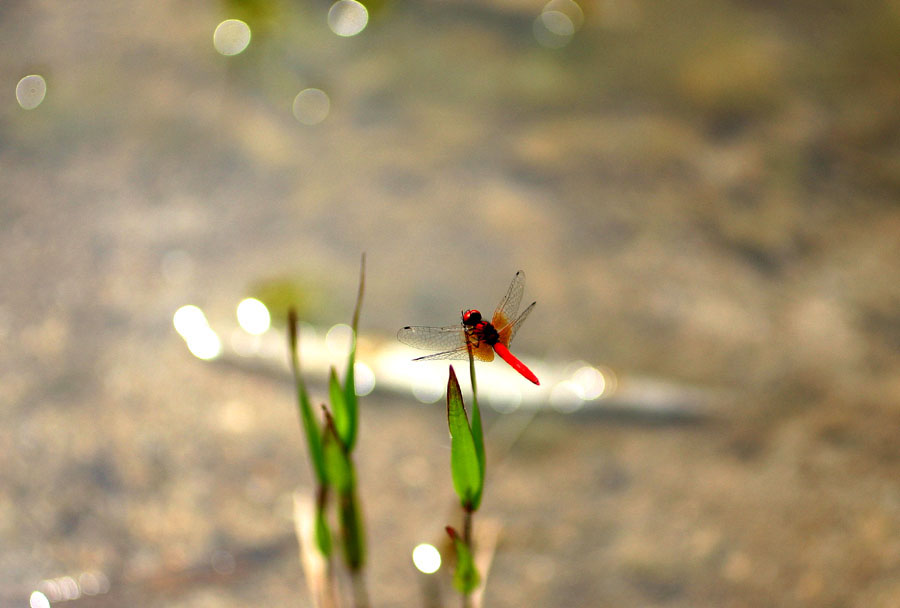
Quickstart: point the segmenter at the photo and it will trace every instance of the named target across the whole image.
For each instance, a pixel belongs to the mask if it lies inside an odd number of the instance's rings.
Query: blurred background
[[[525,299],[539,302],[512,349],[537,371],[590,365],[711,394],[699,415],[667,417],[550,407],[533,415],[487,413],[487,424],[500,429],[481,513],[503,524],[485,596],[487,606],[896,606],[900,595],[900,106],[900,4],[895,0],[754,1],[544,0],[421,1],[143,0],[104,3],[7,0],[0,5],[0,345],[0,603],[4,606],[309,606],[291,520],[291,493],[311,484],[288,376],[194,357],[173,327],[173,313],[187,303],[201,307],[213,328],[234,323],[235,305],[247,295],[294,301],[317,332],[351,319],[361,251],[367,253],[367,290],[361,323],[361,359],[394,341],[402,325],[451,325],[464,307],[492,310],[519,268],[528,274]],[[411,547],[438,539],[452,514],[447,425],[441,403],[423,404],[410,393],[384,391],[364,397],[358,462],[369,537],[369,581],[374,606],[422,606]],[[531,396],[546,403],[555,379],[549,374]],[[533,387],[512,376],[524,395]]]

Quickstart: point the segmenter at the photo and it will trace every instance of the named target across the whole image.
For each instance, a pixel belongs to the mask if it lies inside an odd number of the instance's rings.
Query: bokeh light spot
[[[186,305],[179,308],[173,315],[173,324],[177,332],[185,338],[199,329],[208,328],[208,323],[206,317],[199,307],[192,305]]]
[[[568,17],[572,24],[575,31],[579,30],[582,26],[584,22],[584,13],[579,4],[573,0],[549,0],[541,12],[546,12],[555,11],[563,14]]]
[[[216,28],[214,32],[213,41],[216,51],[225,56],[232,56],[240,53],[244,51],[250,43],[251,35],[251,31],[249,27],[245,22],[235,19],[229,19],[220,23]]]
[[[501,413],[510,413],[518,409],[522,402],[522,393],[517,384],[508,383],[506,384],[498,384],[493,391],[487,394],[487,401],[492,408]]]
[[[271,317],[269,312],[265,305],[260,301],[254,298],[246,298],[239,303],[236,313],[238,322],[242,329],[248,333],[255,335],[259,335],[266,332],[270,328],[271,322]]]
[[[575,28],[570,17],[560,11],[552,10],[542,12],[534,22],[534,36],[539,44],[547,48],[561,48],[567,45],[571,40],[574,34]]]
[[[592,366],[583,366],[573,374],[572,381],[581,387],[584,400],[592,400],[597,399],[604,394],[607,385],[606,378],[600,370]]]
[[[584,403],[584,395],[582,387],[577,383],[570,381],[564,381],[557,384],[551,392],[550,399],[550,403],[554,408],[563,413],[571,413],[581,408]]]
[[[336,34],[343,37],[348,37],[357,35],[366,27],[368,20],[368,12],[364,5],[354,0],[340,0],[333,4],[328,13],[327,20],[330,29]]]
[[[189,349],[192,354],[200,359],[207,360],[213,359],[219,356],[222,351],[222,344],[217,334],[208,327],[204,329],[196,332],[185,338]]]
[[[363,396],[370,394],[374,390],[376,382],[375,374],[369,365],[360,361],[354,362],[354,386],[356,395]]]
[[[30,597],[29,604],[30,608],[50,608],[51,605],[49,600],[45,594],[39,591],[33,591]]]
[[[353,330],[349,325],[343,324],[336,324],[330,328],[326,334],[325,339],[326,348],[331,355],[342,357],[346,356],[349,352],[353,335]]]
[[[293,114],[298,121],[307,125],[315,125],[321,123],[328,115],[330,111],[330,100],[327,94],[321,90],[316,88],[308,88],[299,92],[293,101],[292,110]]]
[[[79,584],[82,590],[85,595],[97,595],[107,593],[109,590],[110,584],[108,579],[104,573],[100,572],[84,572],[79,577]]]
[[[41,75],[29,75],[22,78],[18,83],[16,87],[16,98],[20,106],[24,109],[29,110],[34,109],[42,103],[46,94],[46,81]]]
[[[418,544],[413,550],[412,555],[413,562],[416,568],[422,572],[427,574],[431,574],[437,571],[441,565],[441,556],[439,551],[433,545],[426,543]]]
[[[420,403],[427,404],[431,404],[437,402],[444,394],[444,389],[439,383],[431,384],[417,384],[412,385],[412,391],[414,396]]]
[[[205,316],[201,309],[193,305],[186,305],[179,308],[173,315],[173,323],[176,330],[184,338],[191,353],[201,359],[208,360],[217,357],[222,351],[222,344],[217,334],[211,329]]]

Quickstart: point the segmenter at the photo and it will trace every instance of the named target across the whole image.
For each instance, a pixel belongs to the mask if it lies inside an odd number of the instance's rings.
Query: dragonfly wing
[[[465,351],[465,333],[462,325],[457,325],[438,327],[408,326],[399,330],[397,337],[399,341],[409,346],[423,350],[440,351],[454,351],[461,348]]]
[[[460,348],[458,349],[415,358],[413,361],[444,360],[461,360],[468,359],[468,353],[466,348]]]
[[[508,346],[521,326],[536,304],[536,302],[532,302],[514,321],[510,322],[505,326],[498,329],[498,333],[500,334],[500,342]]]
[[[492,324],[496,327],[502,327],[508,324],[510,319],[516,316],[524,290],[525,278],[524,272],[520,270],[516,274],[508,289],[506,294],[494,312],[492,319]]]
[[[468,350],[465,346],[456,349],[424,356],[413,359],[414,361],[433,360],[468,360]],[[490,345],[483,341],[477,346],[473,346],[473,357],[478,360],[487,361],[492,361],[494,357],[494,351]]]

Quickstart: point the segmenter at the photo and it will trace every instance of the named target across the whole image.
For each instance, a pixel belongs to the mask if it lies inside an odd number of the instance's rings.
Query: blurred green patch
[[[321,286],[314,285],[311,281],[289,277],[273,277],[259,280],[250,287],[250,296],[260,300],[268,309],[272,318],[273,325],[283,326],[289,309],[293,307],[297,312],[298,318],[305,322],[318,322],[323,320],[320,311],[325,310],[328,298],[322,295]]]

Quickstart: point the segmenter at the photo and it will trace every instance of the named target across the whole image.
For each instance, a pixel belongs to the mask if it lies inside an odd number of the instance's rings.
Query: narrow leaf
[[[350,430],[351,418],[344,392],[339,382],[335,368],[333,366],[330,371],[329,382],[329,392],[331,404],[331,409],[334,419],[335,429],[343,444],[347,445]]]
[[[325,505],[317,506],[315,518],[315,532],[316,544],[321,554],[326,557],[330,556],[332,552],[332,543],[331,534],[326,515]]]
[[[360,507],[356,491],[355,469],[351,458],[338,436],[333,419],[327,409],[323,406],[326,422],[324,441],[324,448],[329,479],[338,494],[338,515],[341,532],[343,554],[348,567],[354,571],[362,568],[365,560],[365,538]]]
[[[448,422],[451,438],[451,471],[454,488],[464,509],[473,510],[477,508],[480,497],[483,479],[473,436],[467,417],[458,381],[452,366],[450,366],[447,394],[447,410]]]
[[[352,340],[344,380],[344,395],[348,417],[347,435],[341,434],[350,454],[354,450],[358,426],[358,401],[355,388],[355,366],[359,318],[363,299],[365,284],[365,254],[362,253],[358,293],[351,325],[352,329]]]
[[[289,346],[291,358],[291,366],[295,382],[301,423],[306,437],[309,454],[313,470],[319,484],[323,485],[327,483],[327,477],[325,468],[321,434],[318,423],[314,416],[303,377],[300,369],[298,323],[296,311],[291,309],[288,315]]]
[[[451,526],[445,528],[453,541],[457,559],[453,580],[454,587],[461,593],[468,594],[475,590],[480,585],[480,575],[474,562],[471,549],[465,541]]]
[[[323,406],[326,422],[323,444],[325,466],[329,483],[335,488],[339,495],[352,489],[354,485],[354,473],[352,464],[338,435],[330,412]]]
[[[478,401],[474,359],[471,344],[467,343],[470,368],[470,377],[472,389],[472,401],[471,424],[472,434],[481,475],[481,483],[474,501],[474,508],[477,509],[480,503],[486,474],[486,461],[481,413]]]

